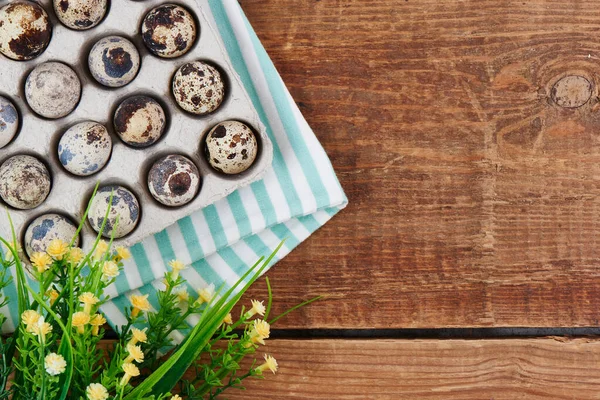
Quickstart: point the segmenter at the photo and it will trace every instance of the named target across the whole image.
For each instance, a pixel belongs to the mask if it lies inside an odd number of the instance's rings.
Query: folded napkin
[[[226,198],[196,212],[164,230],[131,247],[132,258],[126,261],[124,271],[107,293],[114,299],[102,307],[111,326],[126,324],[123,309],[129,306],[129,295],[134,294],[149,294],[149,301],[156,307],[156,288],[164,287],[161,282],[170,260],[177,259],[191,266],[180,274],[188,280],[190,288],[202,288],[212,284],[217,287],[233,285],[260,257],[270,254],[284,238],[288,240],[273,262],[283,257],[346,206],[347,200],[326,154],[297,107],[236,0],[208,0],[209,7],[204,11],[220,32],[227,51],[274,145],[274,162],[262,180],[234,192]],[[10,331],[14,328],[13,321],[18,321],[17,304],[13,301],[10,308],[10,316],[4,328]]]

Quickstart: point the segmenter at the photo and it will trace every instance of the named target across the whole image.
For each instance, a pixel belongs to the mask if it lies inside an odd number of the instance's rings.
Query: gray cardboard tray
[[[106,17],[99,25],[89,31],[73,31],[62,25],[55,16],[51,0],[37,1],[44,7],[53,25],[52,39],[46,51],[35,59],[24,62],[14,61],[0,55],[0,95],[9,98],[19,110],[21,127],[17,137],[7,146],[0,150],[0,164],[9,157],[19,154],[35,155],[48,165],[52,178],[52,189],[46,201],[35,209],[22,211],[7,206],[21,241],[28,223],[40,215],[53,212],[65,215],[76,223],[81,220],[95,185],[120,184],[134,191],[140,203],[142,217],[135,230],[127,236],[115,241],[115,245],[130,246],[159,231],[197,210],[260,178],[272,162],[272,145],[253,105],[232,65],[218,31],[203,11],[209,7],[207,0],[184,0],[172,2],[161,0],[134,1],[130,0],[112,0]],[[46,61],[61,61],[74,69],[83,84],[80,103],[72,113],[58,120],[43,119],[32,112],[25,100],[24,85],[26,77],[34,67]],[[173,59],[161,59],[150,53],[143,44],[140,33],[141,22],[148,11],[163,3],[180,4],[193,13],[200,28],[194,47],[184,56]],[[217,65],[226,76],[227,90],[226,98],[220,108],[212,114],[202,117],[195,116],[182,111],[175,102],[171,93],[171,80],[178,67],[192,60],[205,60]],[[85,120],[93,120],[106,125],[113,140],[113,149],[110,161],[99,173],[85,178],[73,176],[63,169],[58,159],[57,148],[60,137],[69,127]],[[256,131],[259,144],[259,153],[253,166],[241,174],[229,176],[214,171],[206,161],[201,146],[205,134],[218,123],[230,119],[246,122]],[[124,144],[113,131],[112,117],[119,102],[132,94],[148,94],[161,102],[167,115],[167,130],[159,142],[147,149],[134,149]],[[179,208],[171,208],[160,205],[151,195],[147,186],[147,172],[154,161],[161,156],[174,153],[185,155],[196,163],[204,180],[198,195],[193,201]],[[125,87],[114,89],[101,86],[90,75],[87,64],[88,52],[98,39],[111,35],[118,35],[130,39],[140,51],[141,65],[137,78]],[[87,222],[81,234],[83,247],[88,249],[96,235]],[[6,211],[0,213],[0,236],[7,238],[11,236]],[[0,0],[0,7],[7,3]]]

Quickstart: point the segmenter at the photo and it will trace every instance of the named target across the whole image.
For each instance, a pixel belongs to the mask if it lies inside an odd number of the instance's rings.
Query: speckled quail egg
[[[49,43],[52,32],[52,26],[46,12],[39,4],[28,1],[13,1],[3,6],[0,10],[0,52],[9,58],[19,61],[30,60],[38,56],[45,50]]]
[[[30,223],[26,230],[24,240],[26,254],[31,257],[35,252],[45,252],[51,241],[55,239],[59,239],[67,243],[71,243],[76,234],[77,226],[66,217],[58,214],[50,213],[38,217]],[[79,245],[79,237],[77,237],[74,243],[75,247]]]
[[[108,5],[108,0],[53,0],[54,10],[60,22],[69,28],[76,30],[85,30],[93,28],[100,23],[107,11]]]
[[[258,144],[253,130],[243,123],[238,121],[226,121],[218,124],[209,132],[206,138],[205,147],[206,156],[210,164],[215,170],[228,174],[237,174],[247,170],[255,161],[258,151]]]
[[[114,120],[115,129],[123,141],[130,146],[141,148],[150,146],[160,139],[164,132],[166,121],[166,117],[162,106],[155,100],[147,96],[140,95],[127,98],[120,104],[115,113]]]
[[[27,78],[25,86],[25,95],[28,103],[35,113],[43,117],[54,119],[64,117],[73,111],[79,102],[81,91],[81,83],[76,73],[68,66],[59,62],[46,62],[35,67]]]
[[[172,91],[176,101],[184,110],[194,114],[201,115],[213,112],[220,106],[223,101],[225,94],[225,84],[220,72],[214,67],[206,63],[199,61],[195,61],[184,64],[176,73],[173,79],[172,86]]]
[[[145,44],[150,51],[156,55],[163,58],[172,58],[180,56],[188,52],[193,45],[197,35],[197,29],[195,21],[192,15],[184,8],[178,5],[172,4],[163,4],[151,10],[145,17],[142,24],[142,37]]]
[[[0,167],[0,197],[9,205],[18,209],[32,209],[42,204],[49,194],[51,187],[51,180],[49,172],[45,165],[36,158],[28,155],[15,155],[6,160]]]
[[[197,194],[199,190],[201,182],[201,177],[197,167],[190,159],[180,155],[168,155],[156,161],[151,168],[148,177],[148,183],[149,189],[153,197],[159,202],[167,206],[175,207],[184,205],[192,201]]]
[[[125,38],[117,36],[109,36],[100,40],[95,44],[90,52],[88,59],[89,68],[92,75],[96,81],[105,86],[112,87],[121,87],[126,85],[132,81],[137,75],[140,65],[140,58],[138,50],[132,42]]]
[[[92,121],[86,121],[75,125],[70,128],[64,133],[59,142],[58,151],[59,160],[65,169],[75,175],[82,176],[89,176],[101,170],[107,162],[110,156],[112,148],[112,140],[107,130],[102,124]]]
[[[112,204],[102,235],[109,238],[114,234],[114,238],[120,238],[127,235],[134,230],[138,223],[140,218],[140,205],[135,195],[129,190],[121,186],[111,185],[100,188],[93,200],[88,215],[88,219],[92,227],[96,232],[100,232],[109,205],[111,193],[113,193]]]
[[[0,148],[4,147],[10,143],[18,131],[19,125],[19,116],[16,108],[10,100],[4,97],[0,96]]]

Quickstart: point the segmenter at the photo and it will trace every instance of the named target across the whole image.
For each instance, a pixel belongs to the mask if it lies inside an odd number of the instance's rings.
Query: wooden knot
[[[553,87],[551,91],[551,96],[554,102],[559,106],[565,108],[577,108],[582,106],[587,103],[592,96],[593,90],[592,83],[585,77],[578,75],[569,75],[560,79]]]

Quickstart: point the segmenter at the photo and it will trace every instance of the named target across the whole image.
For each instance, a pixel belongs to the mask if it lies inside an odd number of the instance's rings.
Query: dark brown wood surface
[[[349,0],[345,1],[241,0],[241,4],[299,106],[328,153],[350,200],[350,206],[268,273],[277,292],[277,311],[315,294],[325,294],[329,299],[295,314],[279,326],[291,328],[382,328],[526,326],[593,326],[598,325],[600,289],[600,117],[597,88],[600,83],[600,9],[595,1],[534,0],[530,1]],[[259,297],[265,288],[257,285],[248,297]]]
[[[600,391],[600,345],[599,341],[577,340],[564,342],[551,339],[527,340],[436,341],[416,340],[360,341],[333,340],[297,341],[279,340],[270,342],[265,350],[280,360],[280,371],[274,376],[269,372],[264,380],[246,380],[247,392],[228,391],[226,397],[231,400],[253,399],[360,400],[367,399],[446,400],[450,399],[473,400],[513,400],[518,399],[537,400],[598,399]]]

